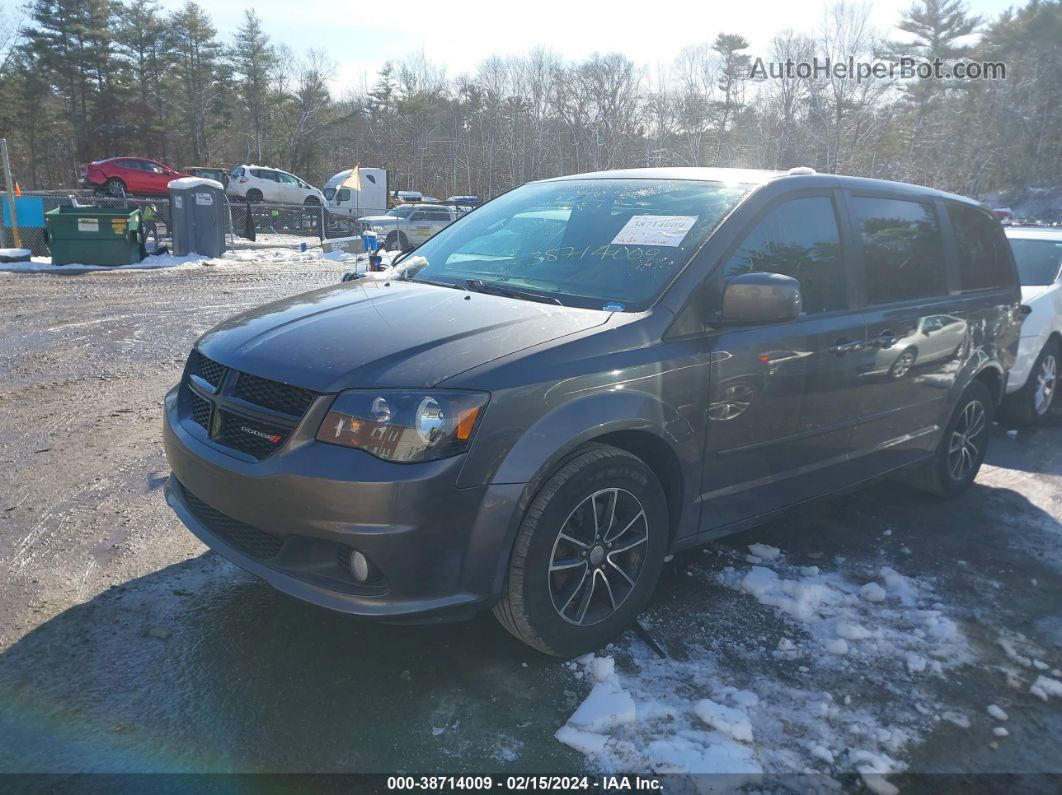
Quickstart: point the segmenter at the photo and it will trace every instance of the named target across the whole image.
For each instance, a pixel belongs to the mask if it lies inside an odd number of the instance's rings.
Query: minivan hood
[[[196,345],[207,357],[238,370],[322,392],[334,392],[351,387],[428,387],[464,371],[511,353],[606,323],[611,314],[602,311],[558,306],[403,281],[362,280],[316,290],[259,307],[226,320],[202,336]]]

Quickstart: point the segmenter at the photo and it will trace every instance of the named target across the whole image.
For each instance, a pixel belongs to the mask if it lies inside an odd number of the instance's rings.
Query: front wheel
[[[983,382],[976,380],[969,384],[957,403],[934,455],[914,476],[912,480],[915,486],[937,496],[947,498],[957,497],[968,489],[976,477],[985,457],[994,413],[994,404],[991,392]]]
[[[915,362],[917,354],[913,348],[909,348],[901,353],[901,354],[889,369],[889,377],[897,380],[905,376],[913,366]]]
[[[1059,344],[1052,338],[1042,349],[1035,362],[1025,385],[1005,400],[1004,407],[1007,418],[1018,424],[1031,425],[1043,422],[1049,415],[1056,393],[1059,375]]]
[[[599,649],[629,627],[648,602],[659,577],[668,543],[668,512],[662,488],[653,472],[637,457],[611,446],[593,445],[576,454],[548,479],[525,513],[516,538],[503,594],[493,612],[503,626],[518,639],[549,655],[568,657]]]

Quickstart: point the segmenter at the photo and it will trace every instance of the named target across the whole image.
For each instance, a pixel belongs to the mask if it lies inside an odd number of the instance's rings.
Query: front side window
[[[960,287],[963,292],[1004,287],[1012,284],[1013,273],[1002,228],[998,220],[987,212],[973,207],[948,202],[948,212],[954,231],[959,261]]]
[[[862,238],[868,304],[875,305],[947,294],[947,282],[940,227],[934,207],[930,203],[874,197],[854,197],[851,203],[856,222]]]
[[[837,220],[832,200],[828,196],[791,199],[777,206],[761,219],[724,264],[724,276],[727,280],[743,273],[756,272],[778,273],[800,280],[804,312],[810,314],[844,309],[847,305],[846,281]]]
[[[351,192],[349,188],[340,189],[336,195],[336,199],[340,202],[349,201],[351,197]]]
[[[1009,240],[1017,266],[1022,286],[1045,286],[1053,284],[1058,278],[1062,263],[1062,236],[1057,240],[1014,238]]]
[[[749,191],[751,186],[702,181],[631,179],[591,179],[533,183],[509,192],[449,225],[415,251],[429,262],[417,276],[462,285],[471,280],[541,293],[568,305],[632,311],[647,307],[673,279],[722,220]]]

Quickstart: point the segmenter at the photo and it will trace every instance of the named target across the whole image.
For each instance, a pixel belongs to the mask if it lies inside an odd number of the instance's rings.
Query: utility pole
[[[5,180],[7,197],[13,235],[14,248],[21,248],[21,242],[17,218],[17,212],[15,204],[14,182],[10,166],[8,146],[6,139],[0,137],[0,159],[2,162]]]

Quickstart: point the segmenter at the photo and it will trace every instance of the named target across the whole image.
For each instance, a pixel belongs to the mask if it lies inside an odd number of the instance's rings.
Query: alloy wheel
[[[909,352],[905,352],[897,359],[892,368],[892,374],[894,378],[902,378],[910,369],[913,363],[914,358],[913,354]]]
[[[986,411],[980,400],[972,400],[965,407],[952,433],[949,445],[948,458],[949,473],[955,481],[961,481],[976,467],[987,433]]]
[[[1046,353],[1035,376],[1035,389],[1033,394],[1034,408],[1037,415],[1042,416],[1048,411],[1054,398],[1057,382],[1057,361],[1053,353]]]
[[[597,490],[578,504],[562,525],[555,540],[549,563],[548,584],[553,605],[559,616],[567,622],[579,626],[597,624],[612,615],[633,592],[645,560],[649,531],[647,516],[641,502],[631,492],[618,488]]]

